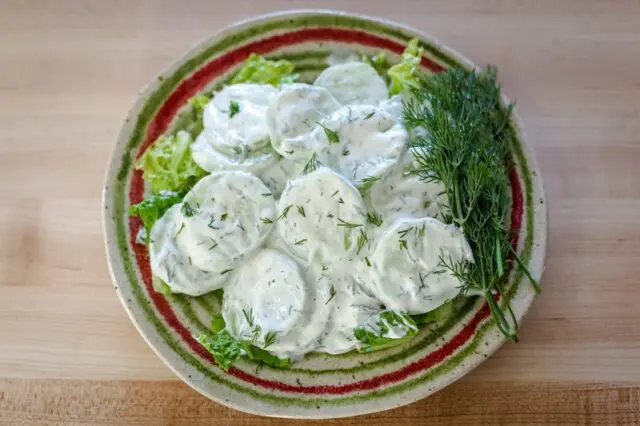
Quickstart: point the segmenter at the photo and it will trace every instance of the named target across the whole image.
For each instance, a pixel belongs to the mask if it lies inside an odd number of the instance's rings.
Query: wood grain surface
[[[497,64],[506,93],[516,100],[545,179],[549,210],[549,245],[543,291],[521,329],[521,344],[507,345],[473,373],[438,394],[409,406],[371,416],[340,420],[336,424],[583,424],[640,424],[640,73],[640,1],[598,1],[542,0],[526,1],[472,0],[432,1],[283,1],[49,1],[1,0],[0,5],[0,424],[141,424],[285,425],[293,422],[244,415],[206,400],[176,379],[139,337],[113,292],[105,260],[100,219],[100,192],[106,164],[120,124],[140,88],[194,43],[236,20],[275,10],[306,7],[338,8],[398,20],[422,29],[480,64]]]

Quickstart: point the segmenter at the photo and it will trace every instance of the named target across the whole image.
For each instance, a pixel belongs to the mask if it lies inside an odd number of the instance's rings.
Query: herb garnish
[[[233,101],[230,101],[229,110],[229,118],[231,118],[239,112],[240,112],[240,108],[239,104],[235,101],[231,100]]]
[[[339,218],[338,217],[338,222],[339,222],[337,226],[339,226],[347,228],[355,228],[363,226],[361,225],[363,224],[358,224],[345,221],[343,219]]]
[[[368,213],[367,215],[367,219],[368,223],[370,223],[379,227],[381,226],[383,222],[381,214],[374,212],[372,213]]]
[[[273,331],[269,331],[264,337],[264,346],[262,347],[266,348],[275,343],[277,339],[277,334]]]
[[[300,215],[303,215],[301,216],[306,217],[305,211],[303,206],[299,205],[298,204],[297,209]]]
[[[380,180],[380,176],[370,176],[364,178],[360,180],[359,185],[360,192],[361,191],[366,191],[371,188],[372,185],[376,182]]]
[[[269,224],[273,224],[273,220],[267,217],[260,217],[260,221],[261,219],[262,223]]]
[[[253,327],[254,319],[253,314],[253,310],[251,307],[248,312],[244,309],[242,309],[243,314],[249,326],[249,327]]]
[[[190,217],[194,216],[197,212],[188,202],[184,202],[181,208],[181,213],[186,217]]]
[[[328,128],[324,125],[319,122],[317,122],[318,125],[323,128],[325,134],[330,144],[337,144],[340,142],[339,137],[337,132]]]
[[[329,291],[330,296],[328,300],[324,303],[327,304],[333,299],[337,292],[336,291],[334,285],[331,285],[330,292]]]
[[[539,286],[519,259],[510,243],[510,233],[506,225],[510,206],[508,171],[512,164],[510,150],[514,136],[510,121],[513,104],[503,108],[500,87],[496,81],[496,69],[490,67],[484,71],[467,70],[460,68],[451,68],[445,72],[431,75],[413,90],[414,98],[404,105],[403,118],[408,131],[423,127],[426,131],[414,133],[411,139],[415,159],[418,164],[417,174],[426,181],[436,181],[442,184],[448,197],[450,212],[442,219],[461,228],[473,252],[474,262],[453,262],[451,258],[441,256],[441,265],[464,283],[463,292],[480,291],[486,299],[500,331],[510,340],[517,341],[517,322],[510,306],[500,307],[494,297],[495,292],[501,293],[506,280],[510,253],[538,291]]]
[[[308,174],[316,170],[322,165],[320,161],[319,161],[316,153],[313,153],[311,157],[303,169],[301,173],[304,175]]]
[[[357,240],[357,250],[356,254],[359,254],[361,250],[368,241],[368,237],[366,233],[361,229],[360,228],[359,233]]]
[[[282,212],[278,217],[276,220],[277,221],[282,220],[280,219],[285,219],[287,216],[289,211],[292,206],[293,205],[289,205],[285,207]]]

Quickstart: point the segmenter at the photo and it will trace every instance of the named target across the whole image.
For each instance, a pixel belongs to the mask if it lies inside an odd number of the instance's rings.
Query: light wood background
[[[515,98],[542,170],[548,196],[550,237],[543,291],[521,329],[521,344],[506,346],[469,376],[426,400],[378,415],[335,421],[346,425],[383,423],[393,425],[440,424],[640,424],[640,2],[545,0],[524,1],[474,0],[428,1],[282,1],[52,1],[0,0],[0,424],[140,424],[284,425],[289,422],[245,415],[210,402],[176,380],[139,337],[113,292],[106,266],[100,220],[100,190],[108,158],[122,119],[142,86],[196,41],[239,19],[279,9],[320,6],[350,10],[401,21],[428,32],[480,64],[497,64],[508,96]]]

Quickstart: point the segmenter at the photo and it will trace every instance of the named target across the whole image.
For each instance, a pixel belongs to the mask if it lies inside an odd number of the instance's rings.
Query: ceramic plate
[[[226,372],[218,368],[211,356],[193,337],[206,327],[212,314],[220,309],[221,302],[215,294],[193,297],[175,295],[168,297],[153,290],[147,248],[135,243],[141,222],[127,215],[128,206],[142,201],[144,188],[141,172],[134,170],[133,163],[156,138],[173,127],[184,112],[189,98],[204,90],[211,90],[224,84],[250,53],[255,52],[273,59],[282,58],[294,62],[303,81],[311,82],[327,64],[330,55],[338,53],[373,54],[383,49],[391,61],[396,61],[410,39],[418,37],[425,48],[422,66],[435,72],[452,66],[473,67],[468,60],[419,31],[384,20],[332,11],[314,11],[291,12],[258,17],[227,28],[194,48],[154,80],[140,94],[123,125],[112,155],[103,194],[106,247],[115,289],[131,319],[145,340],[165,363],[186,383],[209,398],[242,411],[269,416],[312,418],[340,417],[386,410],[416,401],[446,386],[470,371],[501,346],[504,340],[496,328],[485,302],[479,298],[469,298],[459,304],[452,316],[424,329],[407,345],[369,354],[349,353],[338,357],[315,353],[286,369],[275,369],[243,359]],[[525,142],[516,114],[511,124],[519,135],[512,148],[515,165],[510,172],[512,199],[511,225],[519,254],[535,278],[540,278],[543,266],[546,236],[546,208],[541,179],[533,156]],[[518,271],[511,271],[510,282],[499,302],[511,304],[518,320],[522,319],[535,296],[531,284]]]

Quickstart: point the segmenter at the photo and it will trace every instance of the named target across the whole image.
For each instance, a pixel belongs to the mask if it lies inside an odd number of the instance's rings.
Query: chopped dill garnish
[[[374,212],[372,213],[368,213],[367,215],[367,219],[368,223],[370,223],[378,227],[379,227],[383,224],[382,216],[381,214]]]
[[[239,104],[235,101],[231,100],[233,101],[230,101],[229,110],[229,118],[231,118],[235,115],[240,112],[240,108]]]
[[[319,161],[316,153],[313,153],[311,157],[303,169],[301,173],[303,175],[305,175],[311,173],[316,170],[322,165],[320,161]]]
[[[359,189],[362,191],[366,191],[370,189],[373,184],[381,179],[379,176],[370,176],[360,180],[359,185]]]
[[[197,212],[188,202],[184,202],[181,208],[181,213],[186,217],[190,217],[194,216]]]
[[[277,339],[277,334],[273,331],[271,331],[267,333],[264,338],[264,348],[266,348],[270,346],[275,343]]]
[[[357,250],[356,254],[359,254],[362,249],[367,242],[369,241],[368,238],[367,234],[361,229],[360,228],[359,233],[357,240]]]
[[[347,228],[355,228],[363,226],[361,225],[363,224],[358,224],[345,221],[343,219],[339,218],[338,219],[338,225],[336,226],[339,226]]]
[[[318,125],[323,128],[325,134],[330,144],[337,144],[340,142],[338,133],[328,128],[324,125],[319,122],[317,122]]]
[[[284,208],[282,212],[278,217],[276,220],[277,221],[287,218],[288,213],[292,205],[288,205],[288,206]]]
[[[336,291],[334,285],[331,285],[330,292],[329,291],[330,296],[328,300],[324,303],[327,304],[333,299],[337,292]]]
[[[249,326],[249,327],[253,327],[254,320],[253,313],[253,308],[250,308],[248,312],[244,309],[242,309],[243,314]]]

